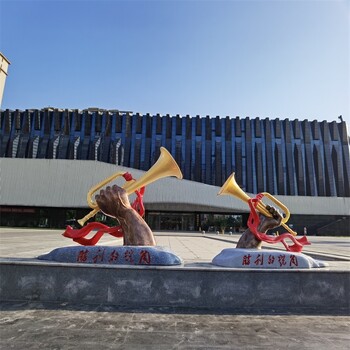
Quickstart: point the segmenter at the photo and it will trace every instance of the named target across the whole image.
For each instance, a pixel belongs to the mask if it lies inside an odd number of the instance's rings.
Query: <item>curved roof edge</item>
[[[0,158],[0,205],[50,207],[87,208],[86,194],[91,188],[116,172],[130,172],[137,180],[146,172],[96,161],[76,160]],[[248,205],[242,201],[232,196],[218,196],[219,187],[204,184],[187,180],[181,180],[171,177],[167,177],[158,180],[148,185],[145,192],[144,201],[147,210],[160,211],[205,212],[230,213],[248,212]],[[350,211],[350,198],[330,197],[282,196],[275,197],[290,209],[291,214],[312,215],[341,215],[348,216]],[[122,186],[122,178],[116,182]]]

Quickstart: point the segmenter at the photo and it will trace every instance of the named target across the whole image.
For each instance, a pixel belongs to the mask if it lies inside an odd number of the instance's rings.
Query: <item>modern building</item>
[[[146,210],[146,220],[153,229],[201,230],[216,225],[212,215],[229,215],[229,229],[244,225],[248,215],[248,205],[232,196],[216,196],[217,192],[229,176],[234,172],[237,183],[248,194],[268,192],[287,205],[291,213],[290,226],[299,231],[307,227],[309,234],[350,234],[350,170],[349,137],[345,122],[328,122],[270,119],[235,118],[146,115],[135,113],[95,109],[77,110],[47,108],[40,110],[1,110],[0,135],[0,152],[2,173],[1,186],[1,224],[44,225],[63,227],[67,219],[78,218],[88,212],[86,193],[91,187],[116,171],[129,171],[138,178],[155,163],[163,146],[172,154],[182,171],[184,180],[180,181],[172,178],[162,179],[147,187],[145,198]]]

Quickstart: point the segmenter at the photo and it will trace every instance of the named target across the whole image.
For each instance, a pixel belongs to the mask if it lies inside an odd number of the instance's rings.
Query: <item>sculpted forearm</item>
[[[282,217],[275,208],[267,206],[266,208],[270,213],[273,217],[267,217],[260,214],[259,219],[260,219],[260,223],[258,227],[258,232],[266,233],[270,229],[280,226],[281,221]],[[239,248],[248,248],[246,249],[253,248],[260,249],[262,245],[262,241],[256,238],[254,234],[248,228],[242,235],[239,240],[236,247]]]
[[[125,211],[125,215],[121,218],[119,220],[124,232],[124,245],[136,245],[155,246],[156,244],[153,233],[149,227],[142,218],[134,209],[131,208]]]
[[[124,245],[132,245],[139,246],[137,245],[154,246],[156,243],[152,231],[144,220],[131,206],[125,190],[115,184],[113,187],[107,187],[106,190],[101,190],[99,195],[96,196],[96,201],[100,209],[107,215],[118,219],[124,234]]]

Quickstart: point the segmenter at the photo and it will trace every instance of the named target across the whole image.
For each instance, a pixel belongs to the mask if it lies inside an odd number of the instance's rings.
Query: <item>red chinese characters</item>
[[[130,249],[131,250],[126,250],[124,254],[124,258],[126,262],[134,263],[134,259],[133,254],[134,256],[134,251]]]
[[[110,254],[109,256],[108,263],[115,263],[118,259],[119,255],[117,251],[115,250],[113,250]]]
[[[151,261],[151,257],[149,252],[146,250],[141,250],[140,253],[139,264],[144,264],[149,265]]]
[[[267,263],[269,264],[267,265],[271,265],[274,264],[275,260],[275,257],[273,255],[269,255]]]
[[[278,257],[278,261],[280,265],[281,268],[282,266],[286,265],[286,257],[283,253],[283,255],[279,255]]]
[[[255,260],[254,263],[256,266],[263,265],[264,257],[264,255],[262,254],[258,254],[258,255]]]
[[[243,255],[242,260],[242,266],[263,267],[273,266],[283,268],[288,266],[291,267],[298,267],[298,262],[297,255],[291,254],[293,255],[283,254],[270,254],[258,253],[256,254],[247,254]],[[146,262],[148,260],[145,260],[145,264]],[[140,261],[141,263],[141,258]]]
[[[79,251],[77,258],[77,262],[86,262],[88,258],[88,252],[90,252],[87,249]]]
[[[122,247],[118,248],[114,248],[98,247],[96,246],[90,249],[85,249],[77,251],[76,261],[80,263],[110,264],[114,264],[141,265],[150,265],[152,260],[152,256],[151,252],[147,249],[134,249],[128,248],[125,250],[121,249]]]
[[[290,258],[290,266],[296,266],[297,268],[298,264],[298,261],[296,255],[291,255]]]
[[[100,247],[97,251],[96,255],[95,256],[94,255],[92,259],[94,263],[103,262],[105,249],[100,249]]]
[[[244,255],[242,261],[242,266],[249,266],[250,264],[251,255],[249,253],[248,255]]]

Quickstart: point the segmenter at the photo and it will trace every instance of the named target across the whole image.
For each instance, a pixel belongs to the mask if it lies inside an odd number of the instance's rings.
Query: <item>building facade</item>
[[[220,187],[230,175],[234,172],[238,184],[248,193],[268,192],[274,195],[291,196],[332,197],[350,198],[350,171],[349,138],[345,122],[328,122],[270,119],[204,117],[145,115],[106,110],[63,110],[48,108],[40,110],[1,110],[0,131],[0,157],[9,158],[61,159],[80,160],[93,160],[146,171],[158,160],[160,146],[167,148],[178,163],[186,180]],[[159,221],[159,216],[154,216],[150,220]]]
[[[325,196],[350,197],[350,171],[349,138],[345,123],[289,120],[250,119],[209,117],[154,116],[104,111],[46,109],[42,110],[10,111],[1,111],[1,140],[0,157],[67,159],[95,160],[147,171],[158,157],[160,145],[166,147],[172,154],[182,170],[185,179],[217,186],[221,186],[233,171],[237,181],[245,191],[252,193],[267,192],[278,195]]]

